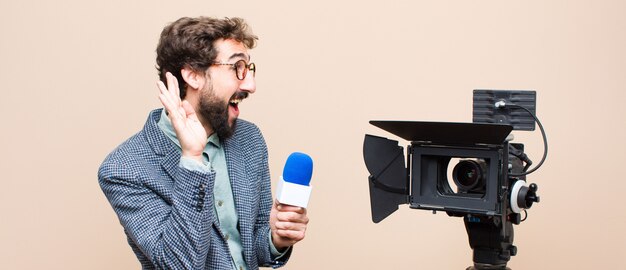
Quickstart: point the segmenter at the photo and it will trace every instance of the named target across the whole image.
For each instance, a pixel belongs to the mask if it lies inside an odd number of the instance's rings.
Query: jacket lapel
[[[163,156],[162,157],[160,164],[173,180],[176,173],[176,170],[180,160],[181,154],[177,147],[163,132],[158,126],[158,122],[162,113],[162,109],[156,109],[151,112],[144,126],[144,133],[148,142],[157,155]]]
[[[246,161],[244,158],[243,149],[241,149],[241,143],[237,142],[237,134],[235,133],[233,137],[224,141],[224,148],[227,166],[235,203],[235,206],[239,222],[239,231],[240,229],[242,243],[244,247],[252,247],[253,245],[252,231],[254,224],[254,220],[251,220],[252,214],[252,203],[259,194],[251,194],[250,183],[247,171]],[[249,248],[245,248],[246,257],[249,257],[250,252]]]
[[[250,208],[250,196],[254,196],[250,192],[248,186],[246,167],[245,161],[240,153],[239,144],[233,142],[233,140],[226,140],[224,147],[229,176],[235,202],[236,209],[240,223],[248,222],[247,218],[249,218]]]

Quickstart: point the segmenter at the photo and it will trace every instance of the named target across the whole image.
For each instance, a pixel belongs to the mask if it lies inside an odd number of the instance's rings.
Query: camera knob
[[[514,183],[511,195],[511,208],[514,213],[520,213],[523,209],[527,209],[531,207],[533,203],[541,201],[536,192],[539,187],[533,183],[528,186],[523,185],[527,182],[519,180]]]
[[[535,192],[530,188],[525,186],[522,186],[518,195],[518,205],[522,208],[526,209],[531,207],[534,202],[538,201],[538,199]]]
[[[533,183],[529,185],[529,192],[527,198],[527,200],[529,200],[532,202],[540,202],[540,198],[541,197],[537,196],[536,192],[538,188],[538,186],[534,183]]]

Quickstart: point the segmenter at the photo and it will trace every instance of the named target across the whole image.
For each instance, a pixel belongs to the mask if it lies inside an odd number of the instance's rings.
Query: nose
[[[256,89],[256,84],[255,79],[253,74],[250,74],[253,72],[248,72],[247,76],[245,77],[240,86],[240,90],[248,93],[251,94],[255,93]]]

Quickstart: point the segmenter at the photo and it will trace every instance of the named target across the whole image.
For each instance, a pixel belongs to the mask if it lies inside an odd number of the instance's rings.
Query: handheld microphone
[[[281,203],[306,208],[309,200],[311,191],[310,180],[311,180],[313,163],[311,157],[306,154],[298,152],[293,152],[288,158],[284,167],[283,173],[277,187],[277,200]]]

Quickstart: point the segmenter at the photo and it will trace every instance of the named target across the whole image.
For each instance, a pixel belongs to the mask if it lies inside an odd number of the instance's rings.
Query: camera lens
[[[462,160],[454,167],[452,175],[455,182],[460,189],[464,191],[469,191],[476,188],[482,188],[484,185],[484,174],[485,176],[484,168],[486,167],[484,161],[466,160]]]

